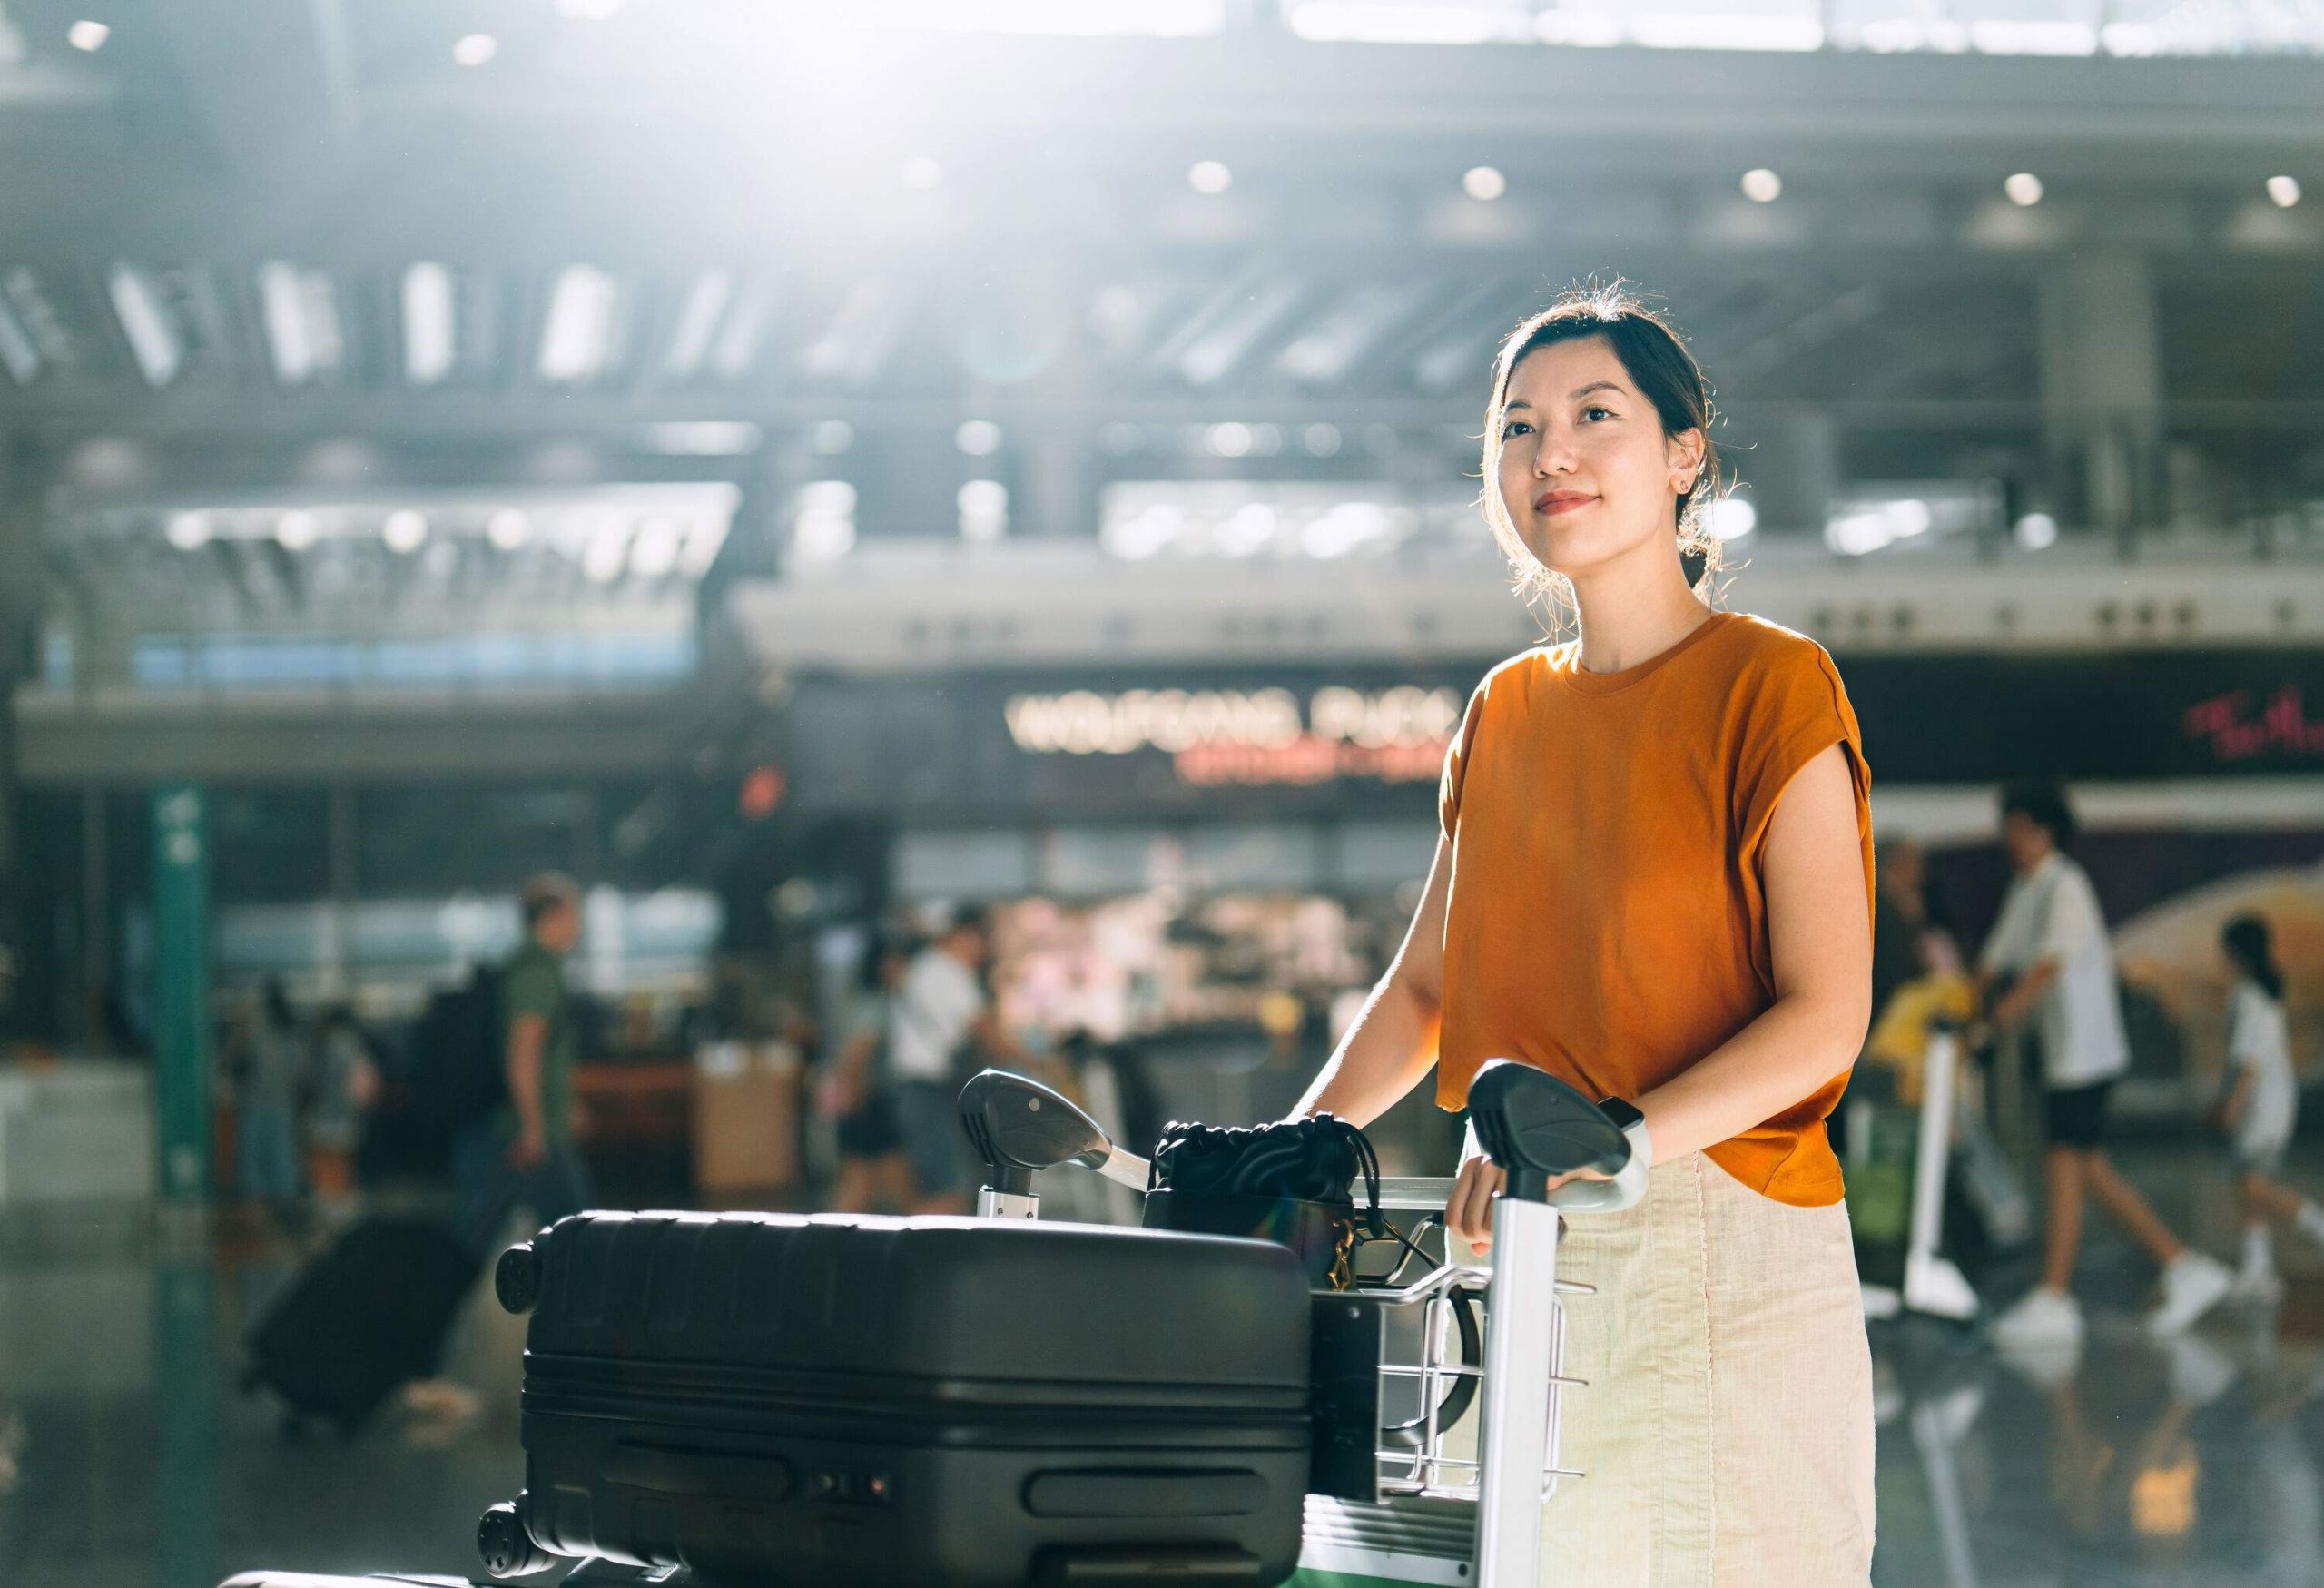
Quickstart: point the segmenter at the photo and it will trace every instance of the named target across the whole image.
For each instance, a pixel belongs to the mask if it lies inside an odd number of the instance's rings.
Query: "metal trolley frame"
[[[1492,1263],[1447,1262],[1409,1286],[1350,1293],[1352,1302],[1421,1310],[1419,1361],[1379,1363],[1381,1377],[1416,1385],[1423,1415],[1415,1448],[1378,1447],[1374,1500],[1308,1496],[1302,1570],[1459,1588],[1535,1588],[1541,1575],[1542,1510],[1561,1480],[1585,1475],[1560,1463],[1564,1395],[1588,1385],[1564,1374],[1565,1297],[1590,1289],[1556,1277],[1565,1212],[1620,1208],[1642,1194],[1646,1155],[1632,1152],[1635,1139],[1575,1090],[1543,1073],[1502,1060],[1479,1073],[1471,1102],[1486,1149],[1509,1178],[1495,1205]],[[1039,1218],[1029,1169],[1075,1163],[1143,1189],[1148,1166],[1118,1149],[1069,1102],[1016,1077],[991,1076],[990,1086],[1025,1089],[1009,1100],[1051,1114],[1039,1126],[1059,1149],[1015,1158],[990,1127],[1003,1100],[963,1092],[963,1119],[999,1182],[983,1188],[978,1211],[990,1218]],[[1451,1179],[1388,1178],[1381,1183],[1383,1211],[1413,1213],[1443,1210],[1454,1184]],[[1445,1388],[1462,1378],[1477,1381],[1475,1454],[1461,1455],[1438,1416]],[[1457,1293],[1485,1297],[1482,1366],[1447,1360]],[[1582,1169],[1611,1177],[1549,1189],[1550,1180]]]

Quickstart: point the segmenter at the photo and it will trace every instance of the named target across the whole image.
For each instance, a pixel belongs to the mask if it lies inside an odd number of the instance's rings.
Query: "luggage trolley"
[[[1417,1387],[1423,1414],[1407,1444],[1372,1441],[1370,1482],[1308,1495],[1300,1573],[1453,1588],[1533,1588],[1540,1576],[1542,1509],[1561,1480],[1585,1475],[1561,1464],[1561,1423],[1565,1391],[1589,1386],[1562,1374],[1565,1321],[1561,1296],[1590,1290],[1555,1277],[1563,1216],[1625,1208],[1643,1195],[1646,1169],[1620,1125],[1583,1094],[1544,1071],[1497,1060],[1481,1070],[1472,1088],[1470,1110],[1481,1144],[1509,1179],[1495,1210],[1492,1264],[1445,1263],[1414,1283],[1383,1290],[1319,1293],[1319,1317],[1339,1307],[1356,1327],[1347,1342],[1368,1352],[1379,1379]],[[1061,1095],[1023,1078],[989,1070],[970,1081],[960,1099],[964,1126],[992,1173],[979,1199],[982,1217],[1038,1218],[1033,1173],[1074,1163],[1144,1190],[1149,1166],[1115,1146],[1098,1125]],[[1442,1210],[1453,1184],[1447,1179],[1387,1179],[1381,1183],[1384,1211]],[[1380,1345],[1389,1310],[1418,1311],[1419,1361],[1386,1362]],[[1482,1364],[1448,1360],[1456,1330],[1473,1339],[1455,1314],[1459,1298],[1483,1294]],[[1441,1415],[1466,1381],[1481,1415],[1473,1455],[1458,1454],[1458,1415]],[[1550,1189],[1551,1180],[1581,1169],[1612,1177]],[[1366,1426],[1376,1425],[1380,1393],[1367,1398]],[[1317,1328],[1319,1353],[1334,1332]]]

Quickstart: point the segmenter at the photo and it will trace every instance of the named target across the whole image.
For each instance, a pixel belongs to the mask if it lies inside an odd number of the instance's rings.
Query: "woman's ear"
[[[1674,491],[1684,498],[1699,478],[1707,453],[1707,442],[1702,429],[1690,428],[1669,438],[1666,449],[1670,461],[1670,476]]]

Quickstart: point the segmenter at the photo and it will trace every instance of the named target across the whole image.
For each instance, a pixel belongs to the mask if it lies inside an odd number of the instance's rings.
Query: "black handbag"
[[[1142,1224],[1149,1228],[1263,1239],[1287,1247],[1297,1256],[1313,1288],[1328,1292],[1355,1289],[1356,1250],[1366,1241],[1393,1239],[1405,1254],[1386,1283],[1396,1286],[1413,1259],[1432,1266],[1425,1253],[1380,1208],[1380,1171],[1376,1152],[1360,1128],[1328,1114],[1240,1129],[1172,1122],[1153,1153]],[[1434,1413],[1378,1429],[1383,1447],[1415,1449],[1428,1423],[1448,1427],[1469,1411],[1477,1389],[1473,1377],[1459,1376]],[[1462,1364],[1472,1368],[1482,1364],[1482,1337],[1471,1293],[1454,1291],[1452,1314]],[[1357,1207],[1353,1186],[1362,1178],[1368,1205]]]

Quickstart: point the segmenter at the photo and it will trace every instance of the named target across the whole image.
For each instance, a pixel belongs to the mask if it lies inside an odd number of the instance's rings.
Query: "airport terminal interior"
[[[1063,1161],[1020,1184],[951,1098],[986,1065],[1031,1077],[1130,1156],[1177,1128],[1280,1122],[1384,1001],[1452,824],[1480,681],[1509,657],[1587,635],[1572,607],[1514,591],[1490,403],[1502,338],[1575,288],[1666,316],[1709,379],[1718,463],[1683,522],[1715,561],[1697,592],[1828,652],[1868,765],[1873,994],[1850,1081],[1826,1100],[1870,1343],[1878,1588],[2324,1585],[2324,4],[2256,0],[0,0],[0,1583],[19,1588],[210,1588],[240,1573],[487,1574],[478,1530],[560,1426],[542,1349],[568,1260],[528,1326],[494,1256],[562,1212],[965,1216],[1036,1187],[1043,1225],[1151,1226],[1167,1182]],[[1325,1553],[1309,1498],[1298,1584],[1520,1588],[1493,1533],[1490,1455],[1472,1464],[1452,1557]],[[1423,1081],[1365,1131],[1392,1183],[1456,1174],[1463,1129]],[[586,1526],[636,1529],[691,1450],[660,1449]],[[1709,969],[1615,950],[1623,998],[1680,1000]],[[1769,1543],[1690,1581],[1823,1583]],[[891,1580],[712,1569],[684,1558],[699,1588]],[[1031,1292],[990,1299],[1032,1340],[1077,1303]],[[1567,1447],[1541,1537],[1590,1482],[1590,1451]],[[538,1574],[574,1507],[528,1500]],[[1356,1456],[1368,1493],[1421,1487],[1387,1451]],[[2061,1079],[2096,1020],[2112,1036],[2102,1080]],[[393,1362],[345,1405],[296,1384]],[[1412,1340],[1435,1362],[1454,1312],[1431,1310]]]

